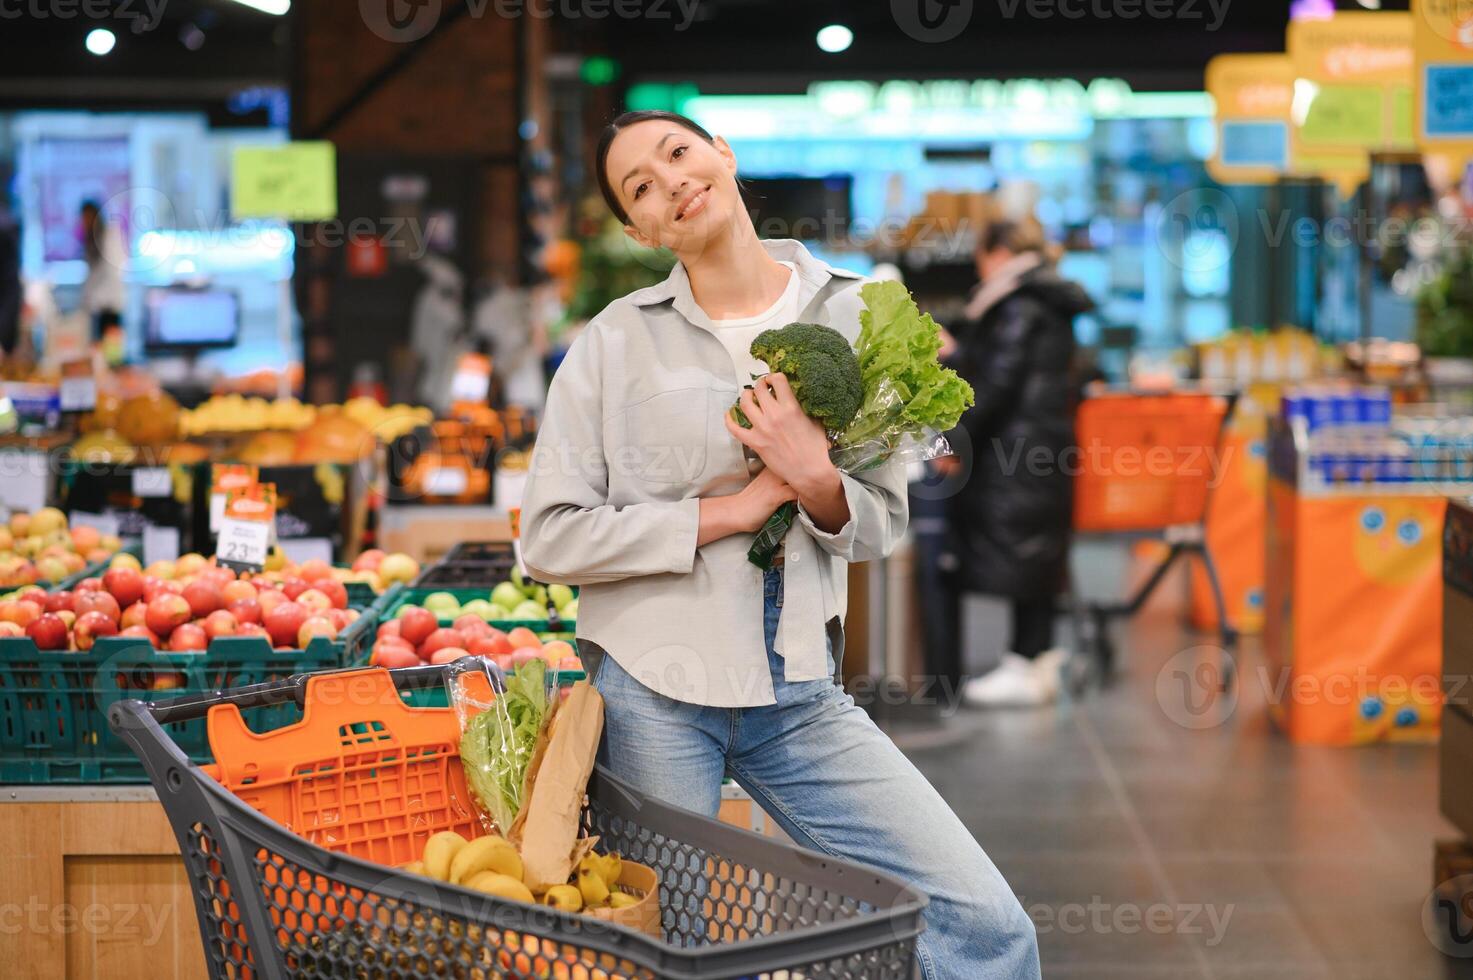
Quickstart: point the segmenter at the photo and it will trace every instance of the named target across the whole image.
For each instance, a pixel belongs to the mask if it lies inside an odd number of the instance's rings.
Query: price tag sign
[[[244,489],[258,481],[258,467],[250,464],[212,464],[212,489],[210,499],[209,531],[213,534],[218,534],[225,511],[228,496],[231,491]]]
[[[441,467],[427,471],[424,481],[424,493],[429,496],[455,496],[465,492],[468,484],[467,473],[462,469]]]
[[[143,563],[148,565],[158,561],[175,561],[180,555],[180,533],[178,528],[150,525],[145,527],[142,539]]]
[[[259,571],[263,569],[270,551],[275,511],[275,484],[256,484],[230,493],[220,525],[216,548],[216,556],[219,562],[237,570]]]
[[[461,357],[451,381],[451,401],[485,402],[489,392],[491,369],[491,363],[488,357],[478,354],[466,354]]]
[[[168,498],[172,493],[172,480],[169,470],[165,467],[140,467],[131,470],[131,489],[134,496],[142,498]]]
[[[90,360],[72,360],[62,365],[59,387],[60,408],[65,412],[85,412],[95,410],[97,399],[97,387]]]
[[[227,517],[222,521],[215,554],[221,563],[239,569],[263,570],[269,551],[270,525],[250,520],[240,520]]]
[[[68,516],[69,522],[72,527],[84,526],[95,528],[102,536],[119,536],[120,523],[116,514],[98,514],[80,511],[72,511]]]

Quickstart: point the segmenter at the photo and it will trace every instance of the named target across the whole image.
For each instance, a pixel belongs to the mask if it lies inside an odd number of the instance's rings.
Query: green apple
[[[535,587],[535,583],[530,579],[524,576],[520,566],[514,566],[511,572],[510,583],[522,593],[528,596]]]
[[[458,609],[460,604],[458,599],[451,593],[442,591],[430,594],[422,600],[421,605],[444,619],[448,615],[448,611]]]
[[[547,587],[548,596],[559,609],[574,599],[574,594],[572,588],[563,584],[553,584]]]
[[[495,618],[498,607],[486,599],[475,599],[467,602],[461,607],[461,614],[472,614],[484,620],[489,621]]]
[[[527,599],[512,610],[509,618],[515,620],[541,620],[546,618],[546,610],[545,605],[540,605]]]
[[[559,616],[566,620],[576,620],[578,611],[578,599],[574,598],[559,607]]]
[[[545,608],[548,600],[548,591],[546,587],[542,585],[537,585],[533,590],[529,596],[530,600]]]
[[[489,619],[493,621],[500,620],[507,620],[512,618],[510,610],[506,607],[493,603],[491,606],[494,614]]]
[[[491,592],[489,597],[491,602],[506,609],[512,609],[526,598],[516,585],[510,582],[504,582],[497,585]]]

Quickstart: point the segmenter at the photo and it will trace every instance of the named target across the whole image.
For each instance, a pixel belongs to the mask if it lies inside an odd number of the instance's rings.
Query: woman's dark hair
[[[604,129],[597,144],[595,166],[600,191],[611,212],[624,224],[629,224],[628,213],[619,201],[607,171],[607,156],[612,143],[617,135],[624,129],[641,122],[653,120],[664,120],[687,130],[709,143],[714,143],[714,137],[696,122],[681,114],[660,110],[640,110],[623,113],[610,122]]]

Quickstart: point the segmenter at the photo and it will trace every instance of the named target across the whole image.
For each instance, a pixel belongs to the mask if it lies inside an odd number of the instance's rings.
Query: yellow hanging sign
[[[1289,24],[1286,46],[1297,76],[1291,114],[1291,165],[1296,173],[1326,177],[1348,194],[1369,175],[1369,153],[1380,151],[1406,151],[1414,148],[1411,113],[1414,57],[1412,15],[1407,12],[1347,11],[1328,18],[1296,20]]]
[[[1286,54],[1232,54],[1215,56],[1207,65],[1205,79],[1207,90],[1214,100],[1217,146],[1206,167],[1214,180],[1224,184],[1264,184],[1272,182],[1289,169],[1289,123],[1295,76],[1292,62]]]
[[[1412,0],[1415,56],[1413,126],[1417,143],[1427,160],[1427,173],[1432,185],[1441,191],[1459,180],[1473,157],[1473,0]]]

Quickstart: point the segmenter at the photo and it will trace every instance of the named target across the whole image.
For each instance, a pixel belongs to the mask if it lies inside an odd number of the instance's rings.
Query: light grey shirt
[[[714,333],[718,329],[694,301],[684,267],[678,263],[666,281],[617,300],[595,317],[572,345],[552,381],[523,499],[521,521],[523,560],[539,580],[581,585],[577,637],[594,643],[647,688],[682,702],[723,707],[756,706],[775,703],[763,628],[763,573],[746,559],[753,535],[738,533],[697,548],[700,497],[735,494],[762,468],[726,430],[722,418],[748,380]],[[825,533],[802,508],[784,543],[784,593],[775,651],[783,658],[785,681],[794,682],[828,677],[826,629],[841,652],[848,562],[877,559],[889,553],[905,530],[908,513],[903,466],[891,464],[841,479],[851,518],[836,534]],[[800,279],[798,320],[829,325],[854,342],[859,330],[861,277],[816,260],[795,240],[763,242],[774,259],[792,262]]]

